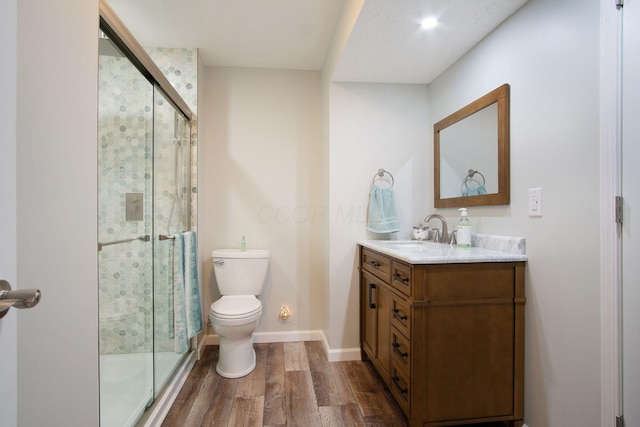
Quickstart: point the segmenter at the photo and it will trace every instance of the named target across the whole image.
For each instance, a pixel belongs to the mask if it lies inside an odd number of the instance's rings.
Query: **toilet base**
[[[227,340],[220,336],[218,361],[216,367],[216,372],[221,376],[227,378],[238,378],[247,375],[253,371],[256,365],[256,355],[250,335],[249,339],[239,340]]]

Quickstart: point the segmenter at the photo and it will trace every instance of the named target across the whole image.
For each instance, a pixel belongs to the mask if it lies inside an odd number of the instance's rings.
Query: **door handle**
[[[376,304],[373,301],[373,291],[376,287],[376,285],[372,283],[370,284],[369,285],[369,307],[370,309],[374,309],[376,308]]]
[[[401,321],[406,320],[407,320],[407,316],[405,315],[401,315],[399,309],[395,308],[393,310],[392,308],[392,313],[395,318]]]
[[[0,280],[0,318],[4,317],[10,308],[13,307],[20,309],[31,308],[38,304],[41,298],[41,292],[37,289],[28,289],[12,290],[10,284],[5,280]]]

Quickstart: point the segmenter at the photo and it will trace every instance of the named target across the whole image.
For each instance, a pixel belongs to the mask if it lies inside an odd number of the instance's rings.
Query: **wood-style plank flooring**
[[[222,378],[215,371],[218,354],[218,346],[207,347],[202,358],[196,363],[163,423],[162,427],[239,426],[298,426],[302,427],[355,426],[407,426],[407,421],[379,377],[368,362],[357,361],[339,362],[328,362],[320,341],[254,344],[257,357],[256,368],[247,376],[235,379]]]
[[[406,418],[391,396],[388,390],[368,361],[328,362],[320,341],[254,344],[257,356],[256,369],[243,378],[227,379],[219,376],[215,371],[218,355],[218,346],[207,347],[202,358],[194,366],[161,427],[196,427],[207,426],[252,427],[257,426],[344,427],[408,427]],[[504,424],[477,424],[473,427],[496,427]]]

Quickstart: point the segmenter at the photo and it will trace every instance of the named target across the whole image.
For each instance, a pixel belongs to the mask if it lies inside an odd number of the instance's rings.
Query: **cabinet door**
[[[427,350],[424,358],[425,372],[425,400],[429,421],[512,416],[514,409],[513,391],[514,387],[514,300],[496,298],[464,300],[433,301],[424,312],[424,328],[421,332],[426,340]]]
[[[362,347],[377,368],[382,378],[388,383],[388,376],[390,364],[391,346],[390,336],[392,305],[392,296],[388,286],[378,278],[364,271],[361,277],[361,308],[362,328],[361,335]]]
[[[363,349],[372,360],[377,359],[377,299],[376,297],[379,286],[379,280],[370,274],[363,272],[361,276],[361,329],[361,344]]]

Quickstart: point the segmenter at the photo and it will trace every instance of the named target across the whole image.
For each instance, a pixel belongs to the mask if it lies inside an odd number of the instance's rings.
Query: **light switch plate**
[[[529,217],[542,217],[542,190],[541,186],[536,188],[530,188],[528,191],[528,195]]]

